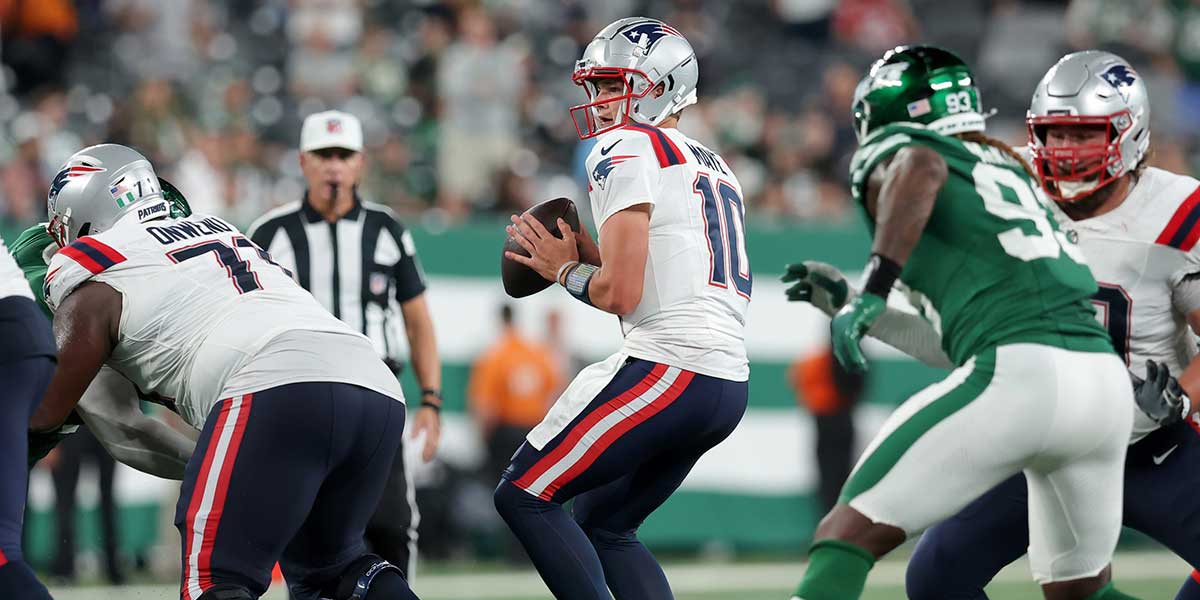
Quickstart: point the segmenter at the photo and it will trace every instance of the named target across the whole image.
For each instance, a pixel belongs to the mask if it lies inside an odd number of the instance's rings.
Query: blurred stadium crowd
[[[1148,80],[1154,110],[1156,163],[1190,173],[1200,160],[1200,0],[1077,0],[1069,3],[1010,0],[542,0],[37,0],[0,0],[3,84],[0,88],[0,220],[11,229],[43,218],[46,185],[64,159],[81,146],[107,140],[136,146],[187,194],[194,208],[245,225],[270,207],[299,198],[303,191],[295,150],[301,118],[323,108],[340,108],[361,117],[368,137],[366,195],[429,227],[450,224],[481,214],[511,211],[556,194],[583,198],[581,164],[588,148],[577,140],[566,109],[584,96],[569,80],[574,61],[601,25],[632,13],[662,18],[685,34],[699,54],[701,103],[685,114],[683,128],[720,151],[738,172],[758,223],[791,219],[842,220],[852,215],[843,182],[854,139],[847,116],[855,84],[868,62],[889,46],[919,40],[948,46],[977,67],[986,106],[995,106],[994,131],[1017,144],[1024,139],[1023,113],[1036,81],[1057,58],[1070,49],[1101,46],[1127,56]]]

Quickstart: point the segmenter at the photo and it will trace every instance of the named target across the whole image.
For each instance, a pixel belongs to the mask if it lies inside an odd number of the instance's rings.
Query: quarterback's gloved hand
[[[804,261],[803,263],[789,264],[780,280],[785,283],[796,282],[785,291],[789,301],[797,301],[810,303],[831,318],[846,304],[854,299],[859,294],[848,282],[843,273],[835,267],[827,263],[816,261]]]
[[[1160,426],[1167,426],[1179,422],[1191,412],[1191,402],[1174,376],[1170,376],[1169,367],[1147,359],[1146,370],[1146,378],[1143,379],[1130,372],[1136,403],[1143,412]]]
[[[834,354],[841,365],[851,372],[865,372],[868,364],[859,344],[861,339],[876,319],[886,311],[886,300],[875,294],[861,294],[838,311],[831,322],[831,331]]]

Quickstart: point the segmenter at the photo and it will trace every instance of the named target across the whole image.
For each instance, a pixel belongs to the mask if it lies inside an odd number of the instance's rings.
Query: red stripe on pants
[[[228,412],[223,407],[218,414],[218,418],[209,441],[200,470],[193,486],[192,495],[186,515],[183,531],[184,535],[183,571],[181,594],[184,600],[197,600],[190,595],[188,583],[191,577],[190,568],[190,558],[193,549],[192,542],[196,515],[204,495],[204,487],[207,481],[221,432],[224,428]],[[233,399],[226,399],[224,407]]]
[[[218,479],[212,505],[208,514],[198,561],[200,587],[203,591],[212,586],[211,573],[211,557],[214,543],[228,490],[229,483],[245,428],[251,406],[252,393],[243,397],[238,417],[233,430]]]
[[[657,364],[646,377],[620,395],[602,405],[577,424],[556,448],[537,462],[513,484],[522,489],[526,489],[550,468],[568,454],[590,428],[609,414],[633,400],[659,381],[667,369],[666,365]]]
[[[649,404],[615,425],[601,436],[585,453],[577,462],[547,486],[540,496],[544,500],[550,500],[561,487],[571,482],[595,462],[598,457],[613,443],[632,428],[642,423],[674,402],[686,388],[694,376],[693,372],[681,371],[668,390]]]

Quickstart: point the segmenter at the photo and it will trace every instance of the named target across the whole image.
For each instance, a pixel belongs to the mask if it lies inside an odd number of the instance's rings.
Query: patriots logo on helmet
[[[628,160],[636,157],[636,155],[615,155],[599,161],[593,170],[592,175],[593,180],[603,189],[606,181],[614,167]]]
[[[1136,82],[1137,75],[1134,71],[1125,65],[1117,64],[1104,71],[1100,76],[1104,80],[1117,90],[1118,92],[1125,101],[1129,101],[1128,88]]]
[[[637,44],[647,49],[655,45],[656,42],[662,38],[668,36],[683,37],[678,31],[663,23],[652,21],[648,21],[631,26],[620,33],[632,43]],[[644,36],[645,41],[641,42]]]

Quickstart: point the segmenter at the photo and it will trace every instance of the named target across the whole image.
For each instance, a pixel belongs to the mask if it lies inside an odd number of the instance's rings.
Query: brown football
[[[539,292],[554,284],[532,269],[515,261],[506,258],[504,252],[508,251],[528,257],[530,253],[520,246],[510,235],[505,241],[501,255],[501,274],[505,291],[512,298],[522,298]],[[564,219],[572,230],[578,234],[580,230],[579,216],[575,205],[569,198],[561,197],[542,202],[528,209],[524,214],[532,215],[536,219],[555,237],[561,238],[557,223],[558,218]]]

